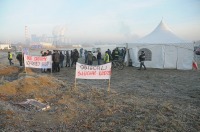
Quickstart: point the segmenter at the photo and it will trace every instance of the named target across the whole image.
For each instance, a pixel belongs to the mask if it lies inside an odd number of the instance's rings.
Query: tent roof
[[[146,43],[161,44],[177,43],[185,43],[187,42],[181,39],[173,33],[173,31],[161,20],[160,24],[149,34],[138,40],[136,40],[136,43]]]

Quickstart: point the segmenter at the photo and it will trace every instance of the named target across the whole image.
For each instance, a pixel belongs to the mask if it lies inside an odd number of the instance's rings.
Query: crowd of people
[[[72,67],[77,64],[76,63],[80,57],[84,57],[85,61],[85,64],[89,65],[93,65],[94,58],[96,58],[97,62],[98,66],[99,65],[103,64],[108,63],[113,60],[119,60],[120,57],[123,61],[124,60],[125,54],[125,49],[118,50],[120,49],[116,48],[111,52],[109,48],[107,51],[106,51],[104,56],[102,57],[101,51],[99,50],[97,54],[98,55],[94,57],[94,56],[91,51],[84,50],[82,47],[78,53],[78,50],[76,49],[72,50],[64,51],[53,50],[53,54],[51,51],[47,50],[46,52],[42,51],[41,50],[41,55],[44,56],[52,55],[52,72],[60,72],[60,68],[63,68],[64,66],[64,60],[66,59],[65,63],[66,61],[65,67]],[[50,69],[42,69],[42,72],[46,72],[51,70]]]
[[[74,67],[72,66],[76,64],[77,61],[78,63],[79,53],[77,49],[75,49],[73,50],[65,51],[65,53],[61,52],[63,51],[53,50],[53,54],[51,51],[47,50],[46,52],[42,51],[41,50],[41,55],[44,56],[52,55],[52,72],[60,72],[60,68],[63,68],[64,66],[64,60],[66,57],[66,62],[65,67]],[[44,73],[48,71],[50,71],[50,69],[44,69],[46,68],[42,69],[42,73],[43,71]]]
[[[79,53],[77,49],[64,51],[53,50],[53,52],[49,50],[45,51],[41,51],[41,56],[47,56],[52,55],[52,72],[60,72],[60,68],[67,67],[72,67],[77,64],[76,63],[80,57],[84,57],[85,61],[85,64],[89,65],[93,65],[94,58],[97,60],[97,64],[99,65],[111,62],[113,60],[119,60],[124,61],[125,55],[126,55],[126,51],[125,48],[120,49],[116,48],[111,52],[110,48],[106,51],[104,56],[102,56],[102,54],[100,50],[98,50],[98,52],[96,56],[94,57],[94,56],[91,51],[83,50],[85,49],[81,48]],[[144,52],[141,53],[143,54],[139,57],[140,63],[141,61],[140,69],[141,69],[143,65],[146,70],[146,68],[144,64],[145,56]],[[22,58],[23,58],[21,53],[19,53],[16,57],[20,64],[21,67],[23,62]],[[12,62],[12,55],[9,51],[8,53],[8,58],[10,65],[11,65],[15,64]],[[45,68],[41,69],[41,72],[45,73],[47,72],[51,72],[51,69],[48,69]],[[66,59],[65,63],[64,65],[64,61]]]
[[[92,65],[93,64],[93,60],[95,60],[92,58],[96,58],[99,66],[100,65],[102,64],[101,60],[103,59],[103,63],[106,64],[104,63],[108,63],[113,60],[117,60],[121,59],[121,61],[124,61],[126,52],[125,48],[123,48],[120,50],[117,48],[115,48],[111,53],[111,50],[109,49],[106,51],[104,56],[102,57],[101,51],[99,49],[97,55],[98,56],[94,57],[91,51],[89,51],[85,50],[84,55],[85,59],[85,63],[89,65]]]

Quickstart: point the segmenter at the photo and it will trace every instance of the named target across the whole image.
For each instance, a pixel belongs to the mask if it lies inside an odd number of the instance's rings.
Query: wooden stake
[[[108,92],[110,92],[110,78],[109,80],[108,84],[109,82],[108,87]]]
[[[51,61],[51,76],[52,76],[52,71],[53,69],[52,68],[54,67],[52,65],[53,65],[53,62]],[[51,59],[52,60],[52,59]]]
[[[76,88],[76,77],[75,79],[75,90]]]

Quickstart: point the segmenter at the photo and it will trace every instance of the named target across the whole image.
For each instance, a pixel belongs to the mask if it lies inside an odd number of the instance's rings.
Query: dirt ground
[[[108,80],[77,80],[77,86],[76,90],[74,87],[75,77],[75,68],[63,67],[60,72],[54,73],[41,73],[39,69],[26,69],[26,71],[17,64],[13,66],[7,66],[7,60],[0,60],[5,63],[1,63],[0,74],[0,131],[7,132],[20,132],[24,131],[29,132],[52,132],[95,131],[116,131],[157,132],[196,132],[200,131],[200,70],[177,70],[149,69],[140,71],[133,67],[126,67],[122,70],[113,70],[111,78],[111,91],[107,93],[108,85]],[[15,104],[25,101],[27,99],[35,99],[47,104],[51,107],[47,110],[43,111],[34,108],[28,109]]]

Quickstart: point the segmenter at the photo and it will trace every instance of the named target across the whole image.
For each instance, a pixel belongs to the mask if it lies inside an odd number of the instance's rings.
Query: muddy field
[[[13,66],[7,66],[8,60],[1,59],[0,78],[0,131],[7,132],[20,132],[24,131],[29,132],[46,132],[101,131],[112,131],[161,132],[196,132],[200,131],[200,70],[191,70],[187,71],[181,70],[172,70],[150,69],[140,71],[133,67],[126,67],[122,70],[113,70],[111,78],[111,91],[107,93],[108,85],[108,80],[77,80],[77,89],[74,88],[74,82],[75,68],[63,67],[59,73],[41,73],[39,69],[26,69],[26,74],[24,68],[20,68],[18,62]],[[46,110],[40,110],[33,107],[29,108],[29,109],[16,104],[27,100],[28,99],[34,99],[50,106],[50,108]]]

